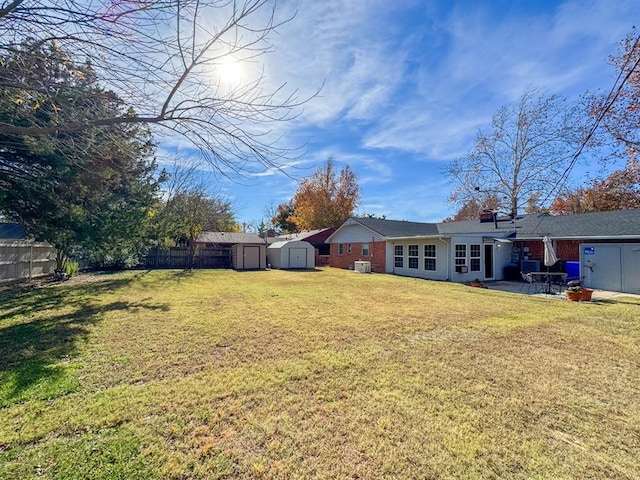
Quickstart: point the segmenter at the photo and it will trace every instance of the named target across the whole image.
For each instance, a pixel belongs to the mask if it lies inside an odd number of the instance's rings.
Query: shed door
[[[593,245],[583,244],[581,247],[581,270],[584,280],[584,285],[591,288],[621,292],[622,288],[622,273],[621,254],[622,250],[620,245],[610,244],[597,244]]]
[[[307,268],[307,250],[304,248],[289,248],[289,268],[295,269],[298,268]]]
[[[244,269],[260,269],[260,246],[244,246]]]

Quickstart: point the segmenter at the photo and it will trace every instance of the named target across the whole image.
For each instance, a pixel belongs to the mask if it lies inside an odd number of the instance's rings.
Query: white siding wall
[[[454,282],[467,282],[477,278],[484,279],[484,255],[483,236],[456,236],[450,239],[451,243],[450,264],[450,279]],[[468,268],[468,273],[458,273],[455,271],[456,261],[456,245],[466,245],[466,253],[465,264]],[[480,271],[471,271],[471,245],[480,245]],[[496,270],[499,268],[496,264]]]
[[[345,243],[372,242],[383,241],[384,237],[360,225],[345,225],[340,228],[340,230],[335,233],[331,240],[331,243],[336,244],[341,243]]]
[[[449,277],[449,251],[447,242],[437,238],[418,238],[414,240],[396,240],[387,242],[387,271],[400,275],[438,280],[447,280]],[[436,270],[425,270],[425,245],[435,245],[436,251],[435,263]],[[418,245],[417,268],[409,268],[410,263],[409,254],[409,245]],[[402,267],[397,267],[395,263],[395,246],[402,246]]]

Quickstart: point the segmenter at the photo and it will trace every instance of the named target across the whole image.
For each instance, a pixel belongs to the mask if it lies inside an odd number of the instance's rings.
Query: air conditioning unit
[[[371,262],[367,261],[355,261],[354,264],[354,270],[359,273],[371,273]]]
[[[521,272],[526,273],[524,274],[531,272],[539,272],[540,270],[540,261],[538,260],[522,260],[521,263]]]
[[[455,268],[455,272],[458,273],[468,273],[468,267],[465,265],[456,265]]]

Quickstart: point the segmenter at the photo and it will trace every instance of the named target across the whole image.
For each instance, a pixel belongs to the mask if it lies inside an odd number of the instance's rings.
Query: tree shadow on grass
[[[107,293],[113,293],[120,289],[125,287],[137,279],[137,276],[121,278],[110,278],[105,276],[105,278],[82,284],[74,284],[54,282],[41,286],[20,284],[0,288],[0,328],[2,328],[2,320],[11,319],[17,315],[28,316],[36,315],[45,310],[56,308],[62,305],[81,307],[97,296]]]
[[[77,353],[78,343],[86,338],[90,326],[102,320],[108,312],[146,309],[168,311],[168,305],[142,302],[117,301],[105,304],[96,305],[93,298],[102,293],[114,291],[128,283],[129,279],[113,279],[104,282],[73,286],[69,288],[47,288],[31,289],[24,287],[0,291],[0,304],[5,312],[0,315],[0,406],[19,401],[35,398],[43,399],[56,397],[74,390],[78,386],[70,367],[70,359]],[[56,313],[56,307],[65,306],[65,313]]]

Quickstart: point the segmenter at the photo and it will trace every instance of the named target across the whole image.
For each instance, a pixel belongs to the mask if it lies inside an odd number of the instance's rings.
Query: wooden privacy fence
[[[179,247],[166,248],[152,247],[143,260],[143,265],[147,268],[188,268],[188,249]],[[193,268],[231,268],[231,248],[197,248],[195,254]]]
[[[54,272],[56,264],[56,249],[47,243],[20,240],[18,241],[6,241],[0,240],[0,283],[23,280],[51,274]]]

